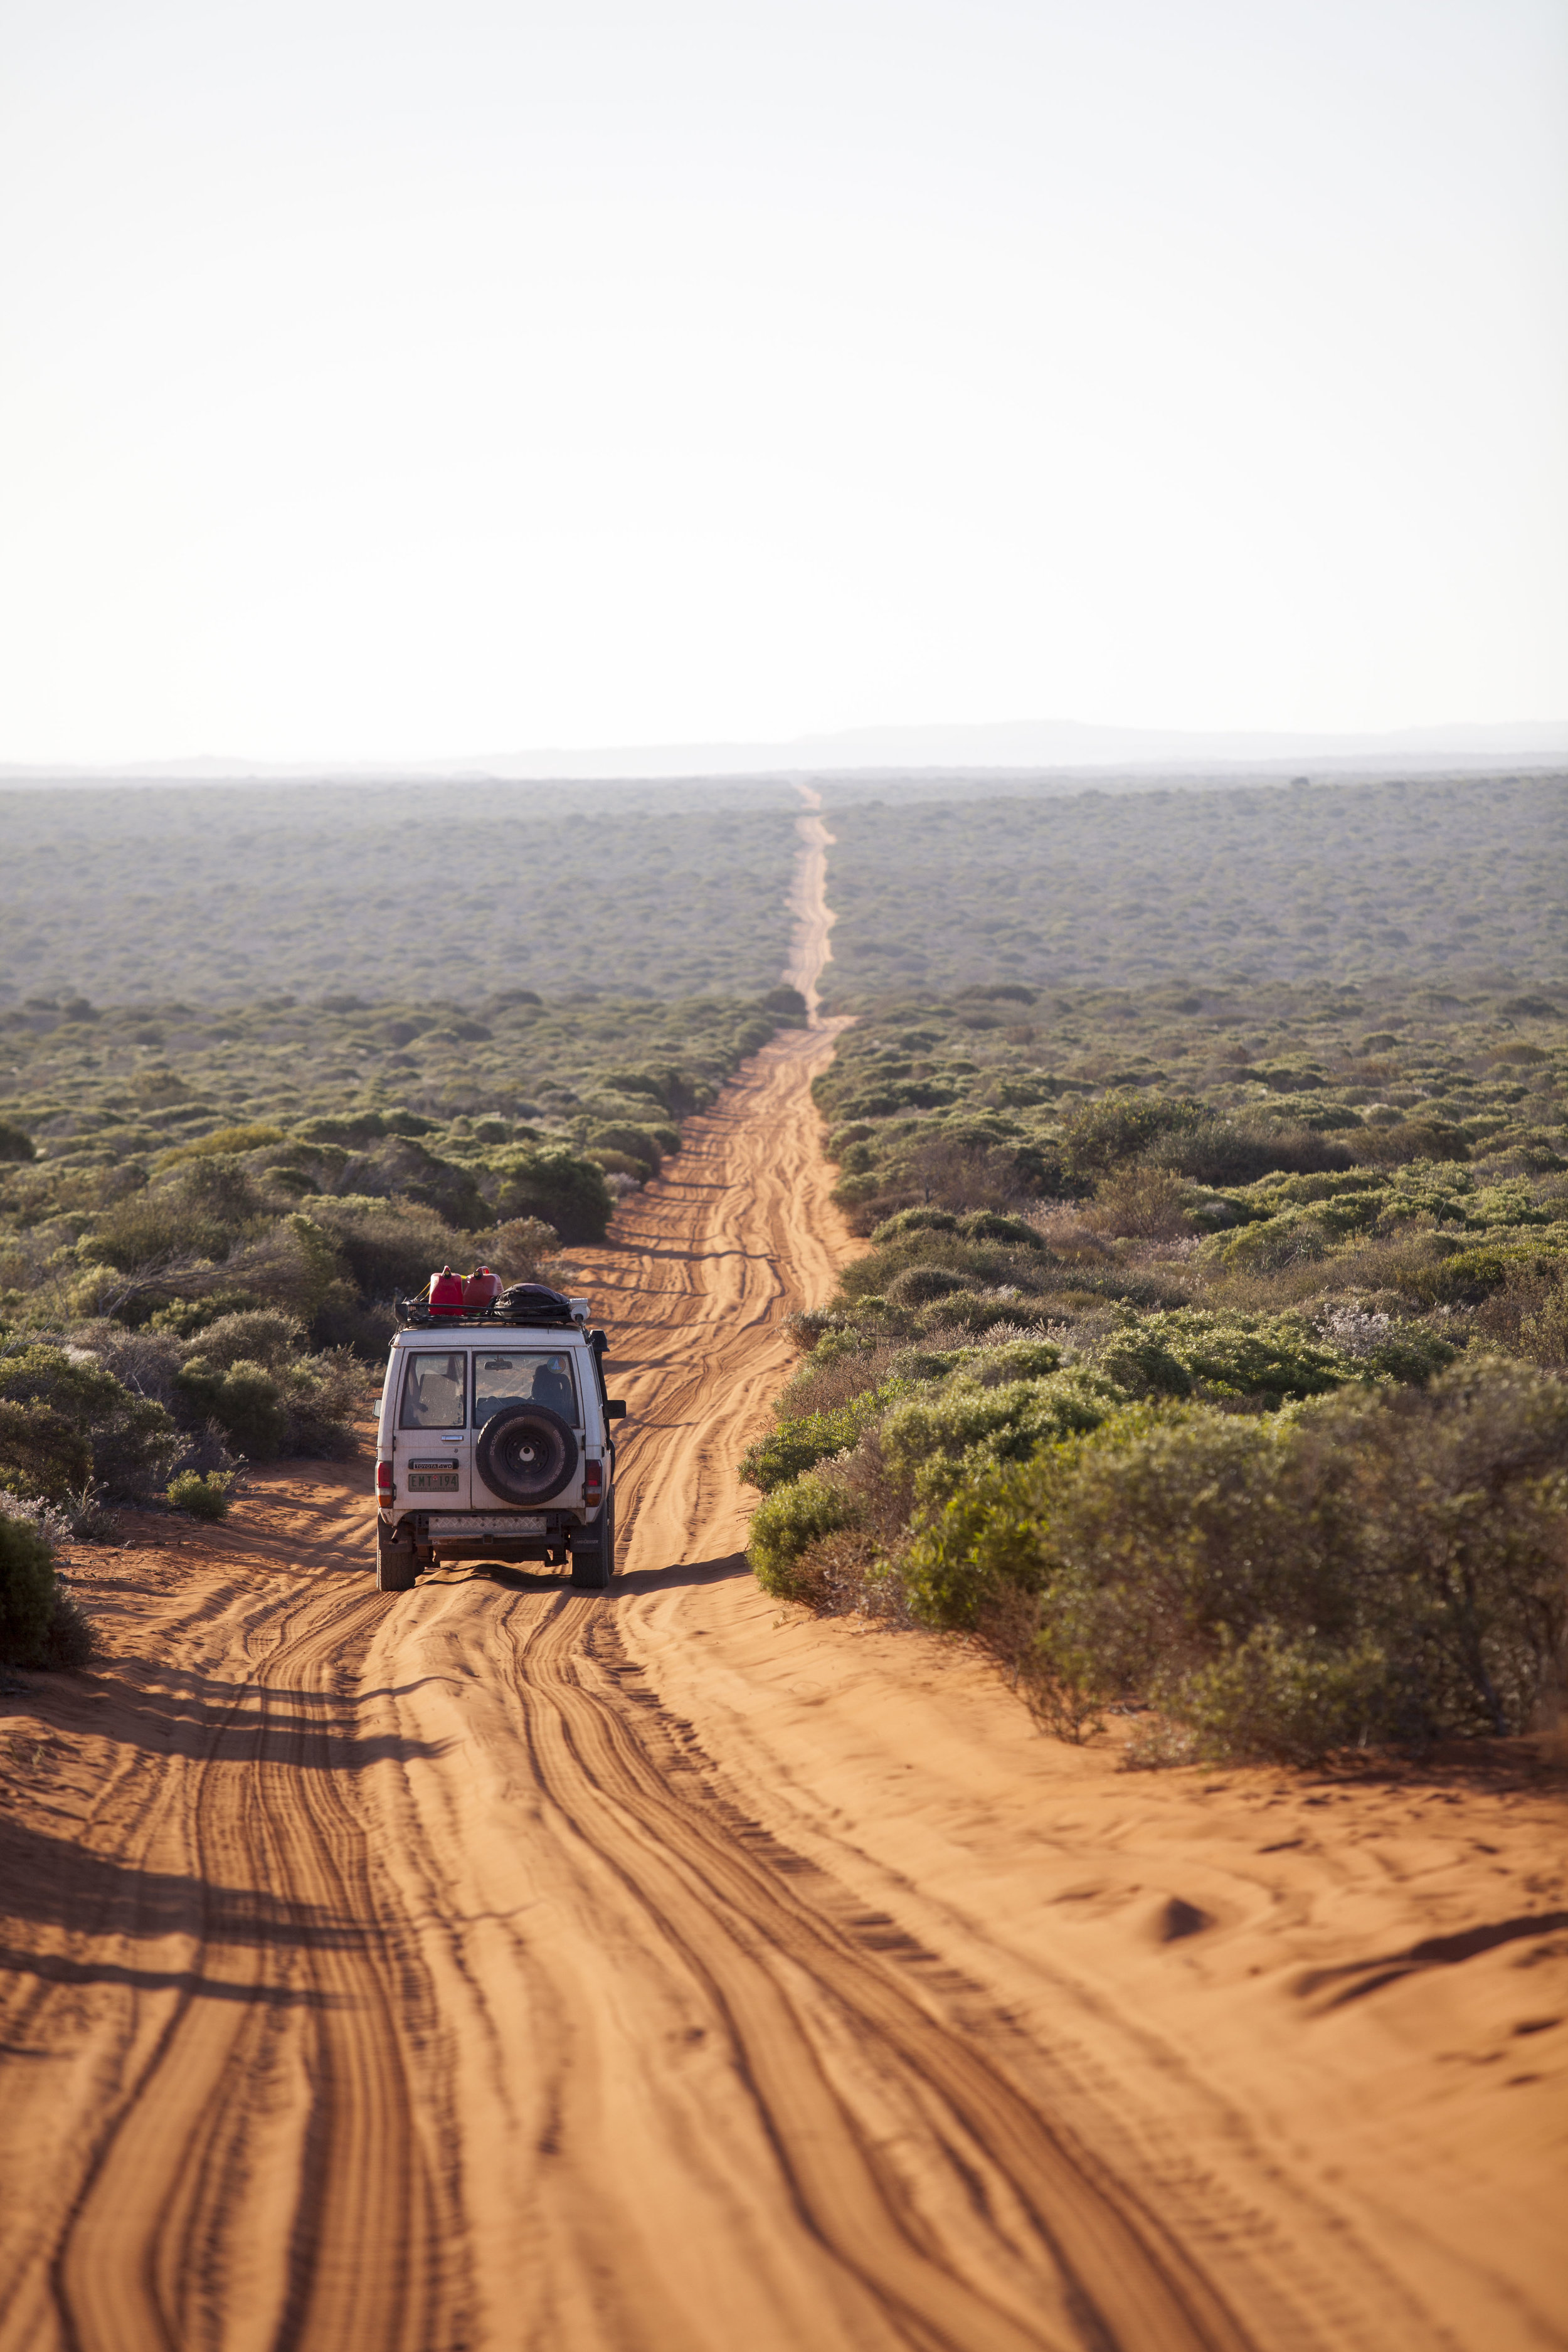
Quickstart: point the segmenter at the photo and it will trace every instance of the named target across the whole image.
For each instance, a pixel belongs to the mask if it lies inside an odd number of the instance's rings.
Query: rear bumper
[[[580,1507],[524,1512],[444,1512],[423,1509],[378,1514],[378,1531],[383,1543],[396,1549],[432,1549],[459,1557],[497,1557],[543,1558],[549,1551],[597,1546],[603,1510],[602,1505],[590,1515]]]

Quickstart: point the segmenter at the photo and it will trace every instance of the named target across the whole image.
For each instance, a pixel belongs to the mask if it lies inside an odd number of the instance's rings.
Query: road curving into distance
[[[633,1406],[622,1457],[622,1573],[605,1597],[516,1570],[450,1567],[401,1597],[372,1591],[367,1465],[269,1473],[227,1525],[177,1538],[147,1518],[126,1553],[78,1555],[111,1653],[100,1672],[11,1700],[12,1803],[0,1836],[5,1906],[0,2341],[5,2352],[1279,2352],[1562,2342],[1547,2290],[1521,2286],[1497,2249],[1456,2250],[1431,2166],[1404,2206],[1347,2136],[1331,2165],[1305,2086],[1327,2066],[1351,2095],[1358,2045],[1277,2049],[1274,2006],[1222,2052],[1187,1956],[1191,1921],[1243,1958],[1282,1918],[1257,1851],[1278,1852],[1300,1928],[1300,1838],[1262,1839],[1297,1818],[1272,1774],[1205,1783],[1230,1804],[1133,1783],[1037,1739],[974,1661],[940,1645],[778,1613],[744,1576],[736,1463],[791,1362],[784,1314],[826,1288],[851,1244],[832,1208],[807,1087],[836,1035],[829,1023],[784,1034],[746,1068],[582,1269],[613,1338],[613,1384]],[[828,944],[825,826],[803,816],[795,982],[811,997]],[[1393,1932],[1349,1864],[1332,1866],[1367,1937]],[[1495,1835],[1535,1852],[1529,1792]]]

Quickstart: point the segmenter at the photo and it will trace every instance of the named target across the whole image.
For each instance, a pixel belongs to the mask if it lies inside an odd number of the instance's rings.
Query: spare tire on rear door
[[[527,1402],[501,1408],[485,1423],[477,1445],[475,1462],[479,1477],[494,1495],[512,1504],[540,1505],[558,1494],[573,1477],[578,1464],[578,1447],[573,1430],[562,1417],[546,1407]]]

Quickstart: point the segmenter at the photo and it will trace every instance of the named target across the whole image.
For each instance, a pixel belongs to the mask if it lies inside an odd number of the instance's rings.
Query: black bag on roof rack
[[[565,1296],[542,1284],[523,1283],[512,1285],[501,1294],[495,1309],[498,1318],[511,1322],[535,1322],[542,1324],[570,1323],[573,1319],[570,1301]]]

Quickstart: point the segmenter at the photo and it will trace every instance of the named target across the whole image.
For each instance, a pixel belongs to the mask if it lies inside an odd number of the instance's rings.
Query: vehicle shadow
[[[201,1945],[276,1949],[365,1950],[377,1945],[377,1931],[313,1903],[282,1894],[123,1863],[63,1837],[17,1822],[0,1820],[0,1882],[5,1887],[3,1916],[11,1927],[140,1943],[185,1936]],[[40,1976],[58,1983],[120,1982],[153,1990],[166,1983],[205,1990],[191,1970],[138,1970],[121,1958],[102,1961],[79,1955],[32,1953],[12,1947],[0,1953],[0,1970]],[[229,1981],[216,1998],[279,2000],[278,1990],[237,1988]],[[296,1988],[289,2000],[309,1999]]]
[[[356,1772],[384,1760],[439,1756],[445,1744],[413,1740],[395,1731],[365,1732],[356,1710],[369,1698],[401,1696],[418,1685],[405,1684],[374,1691],[310,1692],[251,1682],[230,1682],[131,1656],[92,1674],[89,1688],[96,1704],[89,1727],[95,1737],[113,1745],[198,1765],[269,1764],[310,1771]],[[37,1698],[29,1687],[0,1706],[0,1722]]]
[[[721,1583],[750,1574],[743,1553],[737,1552],[701,1561],[676,1563],[666,1569],[642,1570],[616,1576],[605,1594],[585,1591],[584,1597],[613,1600],[631,1594]],[[534,1570],[503,1563],[476,1560],[450,1562],[439,1570],[421,1575],[419,1587],[485,1581],[513,1592],[558,1595],[574,1592],[569,1570]]]

